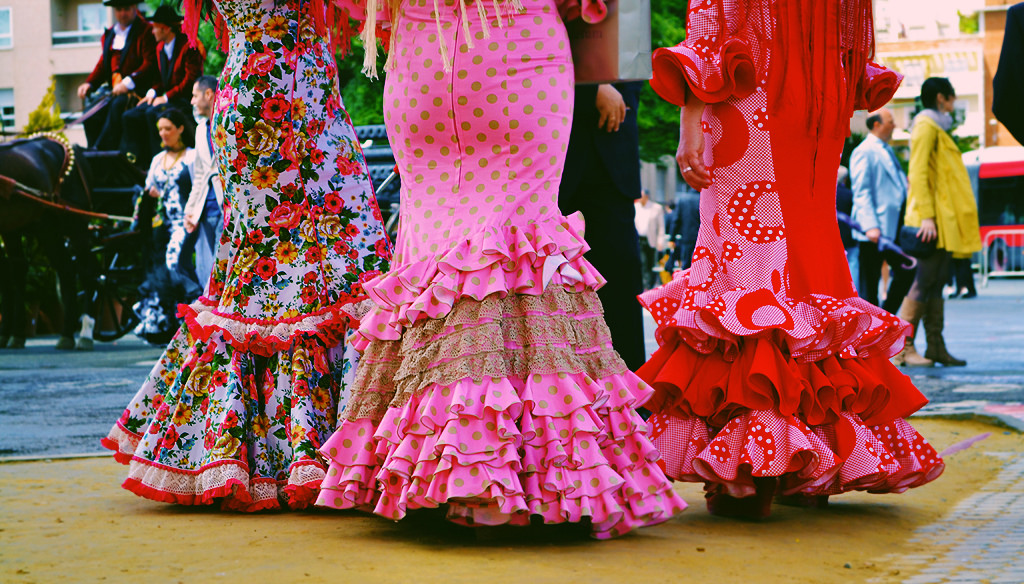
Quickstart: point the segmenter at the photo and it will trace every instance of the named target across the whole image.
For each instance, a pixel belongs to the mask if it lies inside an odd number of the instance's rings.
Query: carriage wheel
[[[142,276],[142,270],[136,266],[135,257],[138,253],[132,253],[131,245],[134,237],[119,237],[117,242],[99,250],[103,259],[102,270],[95,280],[92,307],[92,311],[96,319],[93,334],[94,339],[105,342],[117,340],[134,329],[139,320],[132,308],[137,299],[137,288]]]

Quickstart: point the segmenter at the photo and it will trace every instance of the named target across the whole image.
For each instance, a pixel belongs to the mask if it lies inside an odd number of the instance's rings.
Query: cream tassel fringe
[[[375,80],[378,76],[377,63],[377,13],[383,5],[389,9],[392,34],[387,51],[388,56],[384,66],[385,70],[393,70],[395,59],[394,45],[401,9],[394,0],[366,0],[366,18],[364,28],[360,36],[365,48],[365,54],[362,71],[368,77]],[[517,15],[525,11],[521,0],[492,0],[493,16],[499,28],[504,28],[506,17],[509,22]],[[444,40],[439,4],[439,0],[433,0],[435,20],[444,70],[449,73],[452,69],[452,57]],[[473,36],[470,29],[466,3],[474,0],[459,0],[459,11],[467,46],[474,49]],[[483,26],[483,35],[486,39],[491,37],[489,21],[492,15],[488,15],[484,0],[475,0],[478,14]]]

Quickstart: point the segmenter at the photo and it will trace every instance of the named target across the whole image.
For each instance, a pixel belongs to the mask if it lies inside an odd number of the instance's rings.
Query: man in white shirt
[[[120,146],[122,116],[131,99],[145,93],[151,86],[156,68],[155,40],[151,31],[151,25],[138,13],[137,2],[132,0],[105,0],[104,5],[113,7],[116,21],[113,27],[105,31],[102,40],[102,54],[97,64],[85,83],[79,86],[77,94],[83,101],[88,94],[105,85],[110,87],[111,97],[104,107],[83,122],[90,147],[102,150],[115,150]]]
[[[640,198],[635,201],[635,225],[639,237],[644,291],[657,287],[660,283],[654,268],[657,264],[657,253],[665,247],[665,211],[662,205],[651,200],[647,189],[642,189]]]
[[[216,77],[203,75],[194,83],[191,101],[195,116],[199,121],[196,134],[196,155],[193,167],[192,189],[184,210],[184,225],[189,234],[185,246],[195,251],[196,278],[198,285],[204,289],[208,283],[216,258],[216,253],[223,225],[223,185],[214,153],[216,148],[210,122],[218,84]]]

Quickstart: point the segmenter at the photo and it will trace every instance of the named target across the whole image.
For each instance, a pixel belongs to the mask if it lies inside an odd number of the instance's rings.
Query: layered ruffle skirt
[[[591,521],[594,538],[607,538],[668,519],[685,507],[657,464],[658,453],[646,437],[647,426],[634,410],[646,401],[652,390],[627,369],[613,349],[595,288],[604,282],[585,259],[580,216],[482,231],[428,261],[407,263],[365,285],[375,306],[363,320],[353,344],[363,352],[343,423],[320,451],[331,462],[316,504],[343,509],[358,507],[398,521],[411,509],[446,506],[449,520],[468,525],[525,524],[535,515],[550,523]]]

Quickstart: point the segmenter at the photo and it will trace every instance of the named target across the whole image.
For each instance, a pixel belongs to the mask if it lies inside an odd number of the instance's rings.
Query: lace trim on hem
[[[326,346],[340,343],[347,331],[358,327],[359,322],[344,310],[350,305],[329,307],[293,322],[284,322],[265,324],[258,322],[250,322],[220,314],[205,304],[197,302],[192,305],[179,305],[179,312],[194,339],[206,342],[214,333],[221,332],[224,340],[236,350],[252,352],[264,356],[290,349],[295,336],[308,335],[317,336]]]
[[[119,420],[111,429],[108,433],[107,437],[101,439],[101,445],[113,451],[114,459],[123,464],[129,464],[137,447],[141,440],[141,436],[124,428]]]
[[[224,499],[220,502],[224,508],[242,511],[255,511],[280,508],[283,501],[293,508],[303,508],[315,499],[320,483],[326,475],[322,463],[314,460],[303,460],[292,464],[287,481],[280,481],[267,477],[251,477],[248,466],[240,461],[226,460],[211,463],[193,471],[174,468],[135,457],[130,462],[128,476],[123,486],[142,497],[162,502],[190,505],[201,505],[212,504],[217,499]]]

